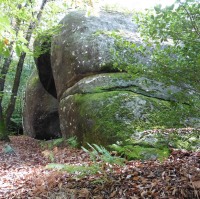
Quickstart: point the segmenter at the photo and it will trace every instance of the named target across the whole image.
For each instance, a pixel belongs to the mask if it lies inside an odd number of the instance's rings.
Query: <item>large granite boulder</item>
[[[38,139],[46,139],[46,140],[59,137],[61,136],[60,129],[58,110],[58,100],[53,97],[45,90],[40,82],[37,72],[35,71],[30,78],[27,84],[23,114],[23,123],[24,133],[29,136]]]
[[[128,39],[132,38],[133,41],[138,42],[139,38],[136,32],[136,25],[132,21],[132,17],[130,16],[119,13],[108,13],[104,12],[100,13],[100,16],[91,16],[87,17],[84,12],[79,11],[77,12],[70,12],[60,23],[62,26],[60,33],[54,36],[52,40],[51,51],[51,61],[52,67],[58,98],[61,97],[63,92],[68,88],[72,86],[77,82],[84,77],[94,74],[105,72],[111,72],[117,70],[113,68],[111,48],[114,47],[114,38],[108,35],[115,31],[122,37]]]
[[[199,93],[189,85],[183,84],[178,85],[168,82],[160,81],[144,76],[144,74],[130,75],[119,71],[114,67],[113,52],[117,51],[115,40],[111,35],[112,34],[119,36],[126,40],[130,40],[138,45],[142,44],[138,36],[136,26],[132,23],[131,16],[118,13],[110,13],[102,12],[99,17],[95,16],[86,17],[84,12],[80,11],[70,12],[61,22],[62,27],[59,33],[53,36],[51,40],[51,51],[49,48],[49,55],[46,54],[40,55],[36,62],[41,81],[46,78],[44,82],[51,82],[52,89],[46,89],[52,96],[56,93],[59,105],[59,111],[60,125],[62,136],[66,138],[76,135],[80,143],[84,146],[87,142],[108,145],[129,138],[136,132],[148,129],[193,126],[198,127],[200,123],[200,112],[193,106],[199,97]],[[146,63],[147,59],[139,55],[136,57]],[[43,67],[48,61],[48,68]],[[42,46],[42,42],[36,42],[38,43]]]

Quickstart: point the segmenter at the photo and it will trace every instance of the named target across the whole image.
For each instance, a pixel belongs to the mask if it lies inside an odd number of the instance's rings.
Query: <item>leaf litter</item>
[[[169,158],[162,162],[156,161],[141,161],[137,160],[131,161],[127,161],[123,166],[106,164],[101,164],[101,168],[98,172],[85,174],[80,176],[78,172],[72,173],[65,171],[53,169],[46,169],[46,165],[53,162],[58,164],[79,165],[90,166],[94,164],[87,153],[82,150],[76,149],[69,147],[56,147],[52,150],[42,149],[37,140],[26,136],[11,136],[9,145],[14,151],[14,153],[5,153],[4,149],[5,143],[0,141],[0,199],[27,199],[31,198],[40,199],[105,199],[109,198],[118,199],[200,199],[200,152],[194,152],[182,150],[171,149],[171,154]]]

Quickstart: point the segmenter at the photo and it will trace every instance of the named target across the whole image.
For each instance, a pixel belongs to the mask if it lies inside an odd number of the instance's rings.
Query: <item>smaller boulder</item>
[[[40,81],[37,72],[35,71],[30,78],[27,85],[25,97],[25,101],[23,115],[23,122],[24,134],[37,139],[46,139],[46,140],[60,137],[61,136],[60,131],[60,125],[58,113],[58,103],[57,99],[53,97],[45,90]]]
[[[16,154],[15,151],[10,145],[6,144],[3,149],[3,152],[6,154]]]

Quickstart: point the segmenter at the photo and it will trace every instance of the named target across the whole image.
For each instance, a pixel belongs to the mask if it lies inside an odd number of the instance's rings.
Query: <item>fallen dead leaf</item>
[[[196,189],[200,189],[200,180],[198,181],[193,181],[192,184]]]
[[[89,199],[90,193],[88,189],[84,188],[80,190],[78,194],[80,199],[81,198]]]

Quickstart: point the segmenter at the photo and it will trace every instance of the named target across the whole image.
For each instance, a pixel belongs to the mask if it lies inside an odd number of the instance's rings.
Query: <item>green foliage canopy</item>
[[[140,12],[134,13],[133,20],[138,24],[138,28],[142,41],[142,45],[139,45],[130,41],[125,41],[114,35],[116,39],[116,44],[119,50],[118,52],[114,52],[115,58],[115,65],[121,70],[127,71],[131,73],[142,72],[148,73],[148,75],[157,73],[157,78],[167,79],[168,83],[171,78],[173,81],[189,83],[198,89],[199,89],[200,77],[197,75],[200,71],[200,5],[197,0],[185,0],[183,1],[177,0],[173,5],[163,8],[159,5],[152,10],[146,10],[146,12]],[[147,58],[150,64],[142,63],[138,55]]]
[[[195,67],[200,65],[200,4],[196,1],[187,0],[184,2],[176,1],[176,3],[170,6],[166,7],[162,9],[160,5],[156,6],[153,11],[148,11],[146,15],[141,14],[137,14],[134,18],[139,25],[139,30],[144,39],[147,44],[156,46],[155,51],[152,57],[153,62],[162,66],[185,67]],[[163,44],[168,46],[161,51],[161,47]]]

